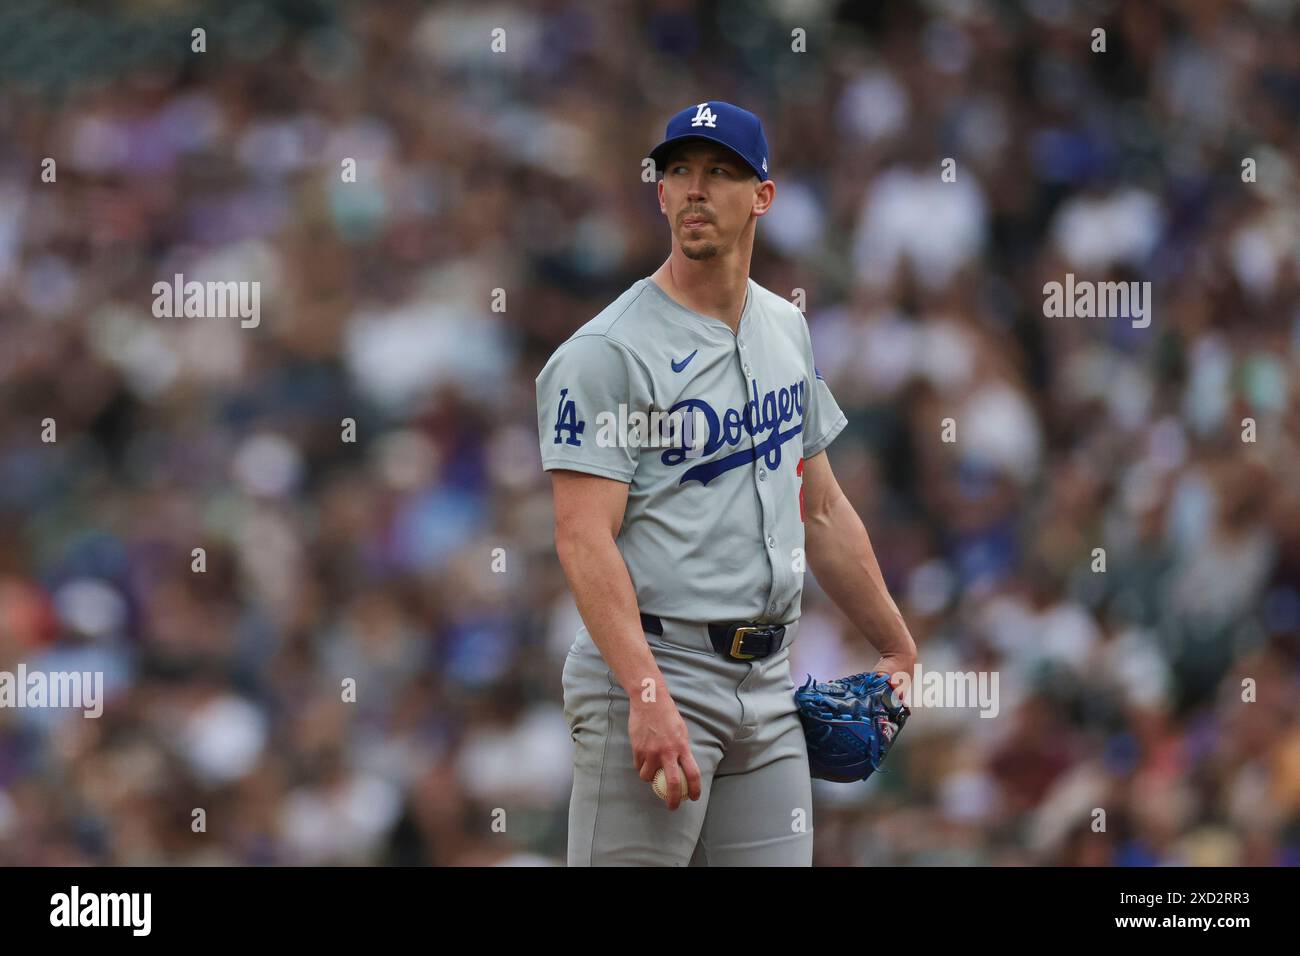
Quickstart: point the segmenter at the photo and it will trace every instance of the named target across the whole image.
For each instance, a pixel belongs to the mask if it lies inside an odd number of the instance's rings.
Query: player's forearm
[[[865,527],[853,507],[841,493],[830,498],[822,511],[806,515],[805,533],[808,564],[820,586],[858,629],[894,668],[910,670],[916,659],[916,648],[902,616],[887,589]]]
[[[583,532],[556,532],[557,553],[584,623],[607,664],[634,704],[641,702],[646,678],[653,681],[658,695],[667,693],[663,678],[646,641],[641,625],[635,591],[625,563],[613,538],[601,529],[593,529]]]

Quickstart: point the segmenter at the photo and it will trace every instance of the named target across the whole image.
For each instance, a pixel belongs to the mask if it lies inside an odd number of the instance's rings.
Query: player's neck
[[[707,260],[694,260],[687,258],[675,244],[671,255],[651,278],[675,301],[694,312],[720,320],[736,332],[746,304],[748,289],[748,256],[728,255]]]

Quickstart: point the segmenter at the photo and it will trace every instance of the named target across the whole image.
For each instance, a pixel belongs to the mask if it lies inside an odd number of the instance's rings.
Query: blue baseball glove
[[[878,770],[910,714],[910,709],[895,696],[886,673],[869,672],[826,682],[815,682],[812,677],[794,694],[795,704],[806,735],[811,777],[836,782],[851,782],[865,779]]]

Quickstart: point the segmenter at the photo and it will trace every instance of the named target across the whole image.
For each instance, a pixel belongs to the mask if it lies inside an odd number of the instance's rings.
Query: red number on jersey
[[[801,456],[796,468],[796,476],[801,478],[799,495],[800,517],[802,523],[805,519],[804,504],[804,491],[802,483],[802,477],[804,460]]]

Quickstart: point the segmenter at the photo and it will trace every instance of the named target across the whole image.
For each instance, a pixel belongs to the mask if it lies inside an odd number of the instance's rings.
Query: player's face
[[[709,259],[735,244],[754,213],[759,179],[732,151],[708,142],[690,144],[673,151],[667,159],[661,186],[661,205],[684,255],[695,260]]]

